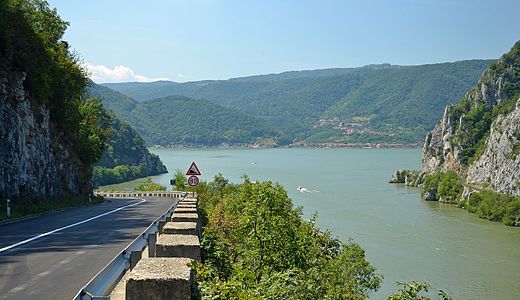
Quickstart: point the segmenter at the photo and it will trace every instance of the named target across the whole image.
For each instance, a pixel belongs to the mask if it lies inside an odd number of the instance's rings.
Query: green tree
[[[185,188],[184,184],[186,180],[186,178],[182,170],[178,169],[176,169],[174,173],[173,179],[175,180],[175,189],[181,191],[183,191]]]

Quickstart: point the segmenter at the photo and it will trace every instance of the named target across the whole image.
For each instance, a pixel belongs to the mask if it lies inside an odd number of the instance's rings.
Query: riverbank
[[[338,142],[316,143],[311,143],[298,142],[288,145],[272,145],[250,144],[228,145],[229,144],[211,146],[205,145],[150,145],[149,148],[154,149],[259,149],[282,148],[355,148],[370,149],[374,148],[376,149],[389,148],[393,149],[414,148],[422,148],[423,143],[410,143],[406,144],[398,143],[342,143]]]
[[[420,188],[422,189],[422,199],[429,201],[437,201],[442,203],[451,204],[459,208],[466,209],[468,212],[477,214],[479,218],[497,222],[501,222],[509,226],[520,227],[520,197],[507,194],[503,194],[497,193],[488,188],[467,184],[463,178],[453,171],[442,172],[434,174],[429,174],[416,170],[396,170],[389,182],[390,183],[398,183]]]

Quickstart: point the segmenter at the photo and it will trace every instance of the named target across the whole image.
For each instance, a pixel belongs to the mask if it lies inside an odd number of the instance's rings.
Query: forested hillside
[[[491,62],[487,60],[471,60],[461,62],[414,66],[372,65],[360,68],[317,70],[255,76],[216,81],[203,81],[182,83],[168,82],[106,84],[106,86],[144,103],[154,98],[172,95],[180,95],[200,99],[205,99],[228,108],[236,109],[261,119],[275,126],[292,139],[317,142],[341,139],[346,142],[369,140],[412,142],[421,141],[425,133],[434,126],[445,105],[450,102],[456,103],[471,86],[475,84],[484,69]],[[320,119],[330,121],[319,123]]]
[[[131,180],[142,177],[157,175],[168,171],[158,156],[149,152],[143,139],[128,123],[119,120],[113,115],[112,129],[112,133],[107,142],[107,149],[93,168],[93,180],[96,186],[118,183]]]
[[[281,144],[291,142],[288,138],[268,122],[261,120],[235,109],[225,108],[210,101],[179,96],[174,96],[157,99],[140,103],[120,93],[100,85],[90,83],[89,94],[101,98],[105,107],[113,111],[117,117],[127,121],[150,144],[172,145],[176,144],[193,145],[218,145],[224,143],[234,144],[271,143]]]

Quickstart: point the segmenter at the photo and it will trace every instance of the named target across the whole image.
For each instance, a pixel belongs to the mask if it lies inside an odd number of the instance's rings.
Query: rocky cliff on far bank
[[[516,195],[520,195],[520,132],[520,42],[517,42],[513,48],[485,71],[477,85],[456,105],[447,105],[442,118],[432,131],[427,134],[423,150],[421,171],[430,174],[454,169],[470,185],[489,188],[496,192]],[[470,192],[466,185],[464,195]]]

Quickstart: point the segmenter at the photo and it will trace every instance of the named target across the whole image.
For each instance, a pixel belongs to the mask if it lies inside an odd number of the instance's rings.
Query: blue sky
[[[51,0],[49,4],[57,9],[62,18],[71,23],[65,37],[92,70],[94,80],[98,82],[139,81],[166,79],[177,81],[188,81],[208,79],[219,79],[296,70],[338,67],[354,67],[377,63],[412,65],[472,59],[496,58],[508,50],[520,37],[519,16],[520,0],[388,0],[330,1],[264,0],[260,1],[232,0],[177,1],[91,0],[87,1]]]

